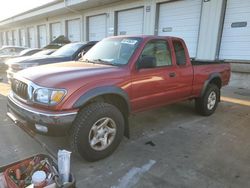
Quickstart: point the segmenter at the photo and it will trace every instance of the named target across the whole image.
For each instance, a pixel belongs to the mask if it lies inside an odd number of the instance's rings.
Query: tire
[[[195,103],[196,111],[200,114],[204,116],[208,116],[212,115],[215,111],[218,105],[218,103],[220,99],[220,90],[217,86],[213,84],[209,84],[203,96],[197,99],[196,99]],[[209,104],[209,100],[210,98],[210,102]],[[211,102],[212,101],[214,102]]]
[[[71,131],[70,140],[73,151],[78,152],[85,160],[90,161],[96,161],[104,158],[112,154],[116,149],[120,143],[123,137],[124,133],[124,118],[121,112],[114,106],[110,104],[99,102],[101,103],[93,103],[87,106],[80,111],[73,125],[73,129]],[[109,144],[103,144],[107,142]],[[113,132],[115,128],[115,133]],[[99,141],[102,140],[103,142]],[[90,144],[93,143],[93,145]]]

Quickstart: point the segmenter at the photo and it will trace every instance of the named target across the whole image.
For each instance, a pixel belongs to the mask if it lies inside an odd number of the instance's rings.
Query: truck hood
[[[77,87],[81,87],[89,82],[94,79],[99,80],[101,75],[108,74],[109,76],[116,75],[112,73],[118,73],[119,67],[108,65],[96,64],[72,61],[70,62],[55,64],[46,65],[35,67],[29,68],[22,71],[18,72],[17,76],[20,76],[27,79],[40,86],[54,88],[72,88],[77,89],[73,85]]]

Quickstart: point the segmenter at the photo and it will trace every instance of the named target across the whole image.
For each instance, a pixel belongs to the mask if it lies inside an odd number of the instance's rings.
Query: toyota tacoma
[[[28,123],[40,132],[46,133],[63,131],[69,133],[72,148],[88,161],[95,161],[107,157],[117,148],[123,137],[129,135],[129,127],[128,118],[130,114],[186,100],[195,100],[195,108],[200,115],[208,116],[214,113],[220,100],[220,91],[222,87],[228,84],[230,77],[230,65],[221,61],[205,61],[191,60],[185,43],[182,39],[174,37],[146,36],[117,36],[103,39],[87,52],[80,61],[46,65],[27,69],[16,74],[11,84],[12,89],[8,97],[8,116],[16,122]]]

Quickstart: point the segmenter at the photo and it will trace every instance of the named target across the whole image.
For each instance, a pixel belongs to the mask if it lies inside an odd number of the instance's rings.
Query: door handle
[[[175,72],[171,72],[170,74],[169,72],[169,77],[175,77],[176,75],[176,73]]]

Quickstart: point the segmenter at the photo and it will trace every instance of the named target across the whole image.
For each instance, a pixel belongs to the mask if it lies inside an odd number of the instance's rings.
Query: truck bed
[[[231,72],[230,68],[230,64],[226,62],[218,60],[219,61],[211,61],[193,60],[191,58],[191,63],[193,66],[193,71],[194,76],[193,83],[193,91],[195,95],[199,95],[203,87],[206,80],[209,80],[209,77],[214,74],[218,74],[221,78],[222,84],[221,82],[221,86],[227,85],[229,82]]]
[[[218,64],[228,64],[228,62],[226,62],[223,60],[212,60],[214,61],[206,60],[200,60],[190,59],[191,63],[193,66],[199,65],[203,65]]]

